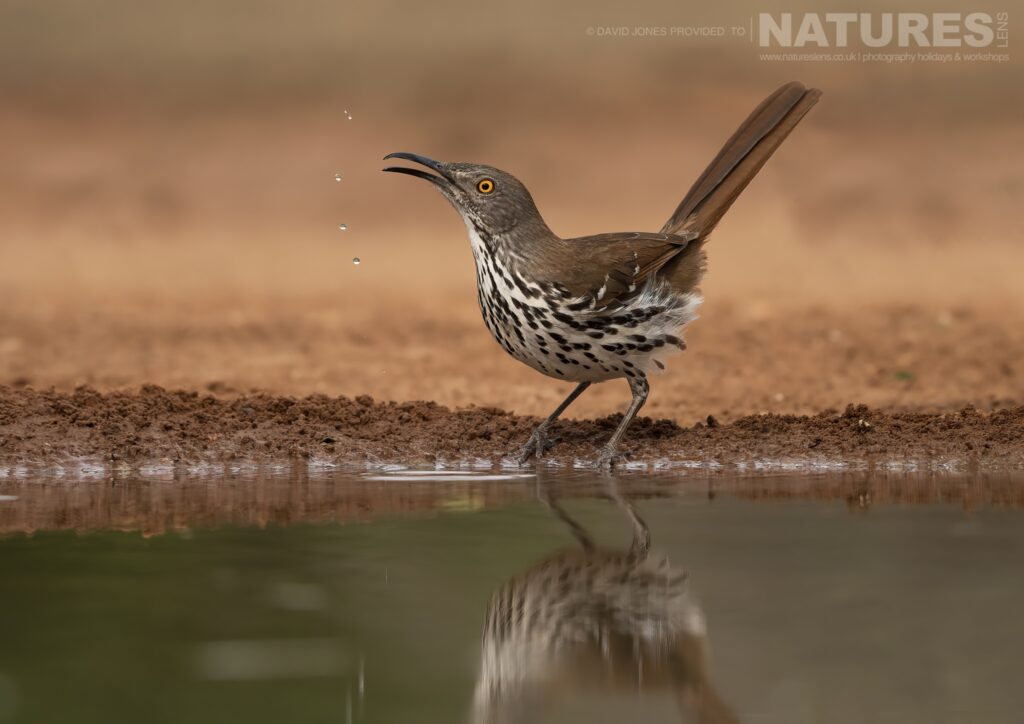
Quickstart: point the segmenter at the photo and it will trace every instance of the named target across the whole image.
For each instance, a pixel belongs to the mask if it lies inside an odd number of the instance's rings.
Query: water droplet
[[[351,115],[347,109],[345,110],[344,111],[345,115],[348,120],[352,120],[353,119]]]
[[[342,231],[346,231],[348,227],[347,228],[347,224],[343,223],[341,223],[338,228]]]
[[[334,177],[335,181],[337,182],[341,182],[342,180],[342,176],[340,173],[336,173]]]
[[[361,264],[361,260],[357,257],[354,257],[352,261],[353,264],[355,265],[359,265]]]

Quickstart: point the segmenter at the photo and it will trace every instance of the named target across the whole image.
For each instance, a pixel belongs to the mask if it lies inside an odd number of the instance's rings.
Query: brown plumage
[[[663,274],[680,293],[695,290],[704,272],[704,257],[699,249],[736,199],[821,95],[819,90],[805,88],[801,83],[791,82],[782,86],[760,104],[741,125],[693,185],[659,233],[628,232],[608,233],[565,240],[564,246],[555,244],[548,248],[549,260],[543,252],[536,263],[537,268],[567,270],[560,280],[578,296],[599,288],[605,272],[610,272],[612,285],[605,299],[618,299],[628,294],[630,284],[640,285],[652,275]],[[581,258],[579,247],[585,247],[585,259],[591,263],[562,265],[560,257]],[[638,257],[641,272],[633,276],[634,252]]]
[[[805,88],[800,82],[790,82],[779,88],[759,105],[741,125],[690,189],[662,230],[667,233],[683,234],[693,231],[701,238],[706,238],[742,191],[809,110],[820,98],[821,90]]]
[[[416,176],[432,182],[460,213],[467,227],[477,269],[478,295],[485,322],[495,339],[514,357],[550,377],[578,382],[577,388],[534,433],[520,454],[520,462],[545,451],[545,430],[591,383],[625,377],[634,397],[624,419],[600,454],[599,467],[610,467],[620,438],[648,395],[647,371],[653,366],[663,370],[668,352],[683,349],[680,330],[694,318],[701,300],[697,288],[705,270],[704,243],[728,208],[821,95],[794,81],[781,87],[754,110],[698,179],[660,232],[623,232],[564,239],[553,233],[543,220],[528,189],[511,174],[489,166],[467,163],[442,163],[416,154],[397,153],[386,156],[410,160],[434,170],[434,174],[417,168],[391,167],[384,170]]]

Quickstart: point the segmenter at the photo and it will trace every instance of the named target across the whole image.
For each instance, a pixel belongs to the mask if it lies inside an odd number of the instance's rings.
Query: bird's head
[[[471,163],[444,163],[413,153],[398,152],[385,155],[385,160],[395,158],[411,161],[429,169],[435,173],[418,168],[393,166],[383,169],[388,172],[402,173],[427,180],[445,196],[468,223],[493,235],[505,235],[522,226],[531,226],[543,222],[532,198],[525,186],[511,174],[489,166]]]

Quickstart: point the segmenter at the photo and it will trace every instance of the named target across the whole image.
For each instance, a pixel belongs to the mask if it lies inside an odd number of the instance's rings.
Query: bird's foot
[[[615,463],[625,459],[626,455],[617,451],[615,447],[608,445],[604,445],[601,449],[599,456],[594,466],[599,470],[607,472],[611,471]]]
[[[547,435],[547,424],[540,424],[534,431],[531,436],[525,444],[520,450],[518,457],[518,463],[520,466],[524,465],[533,457],[539,460],[550,447],[554,446],[554,441],[550,440]]]

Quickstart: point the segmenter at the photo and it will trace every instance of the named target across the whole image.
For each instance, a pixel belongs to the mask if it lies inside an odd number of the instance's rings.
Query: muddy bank
[[[431,402],[379,403],[368,397],[281,397],[258,394],[231,398],[146,386],[137,391],[102,393],[83,387],[71,393],[0,387],[0,462],[7,476],[16,465],[34,468],[80,465],[84,460],[109,469],[130,469],[149,464],[180,465],[299,462],[360,466],[389,463],[416,465],[490,461],[497,464],[524,441],[537,420],[490,408],[451,410]],[[869,462],[1010,469],[1024,467],[1024,407],[981,413],[969,407],[954,413],[887,412],[852,405],[843,411],[825,411],[813,416],[755,415],[721,425],[712,418],[687,428],[667,419],[641,418],[634,424],[622,448],[630,461],[653,462],[663,461],[758,465],[764,460],[800,463]],[[559,441],[545,459],[561,465],[593,460],[596,447],[609,436],[620,417],[615,415],[598,419],[561,421],[554,430]]]

